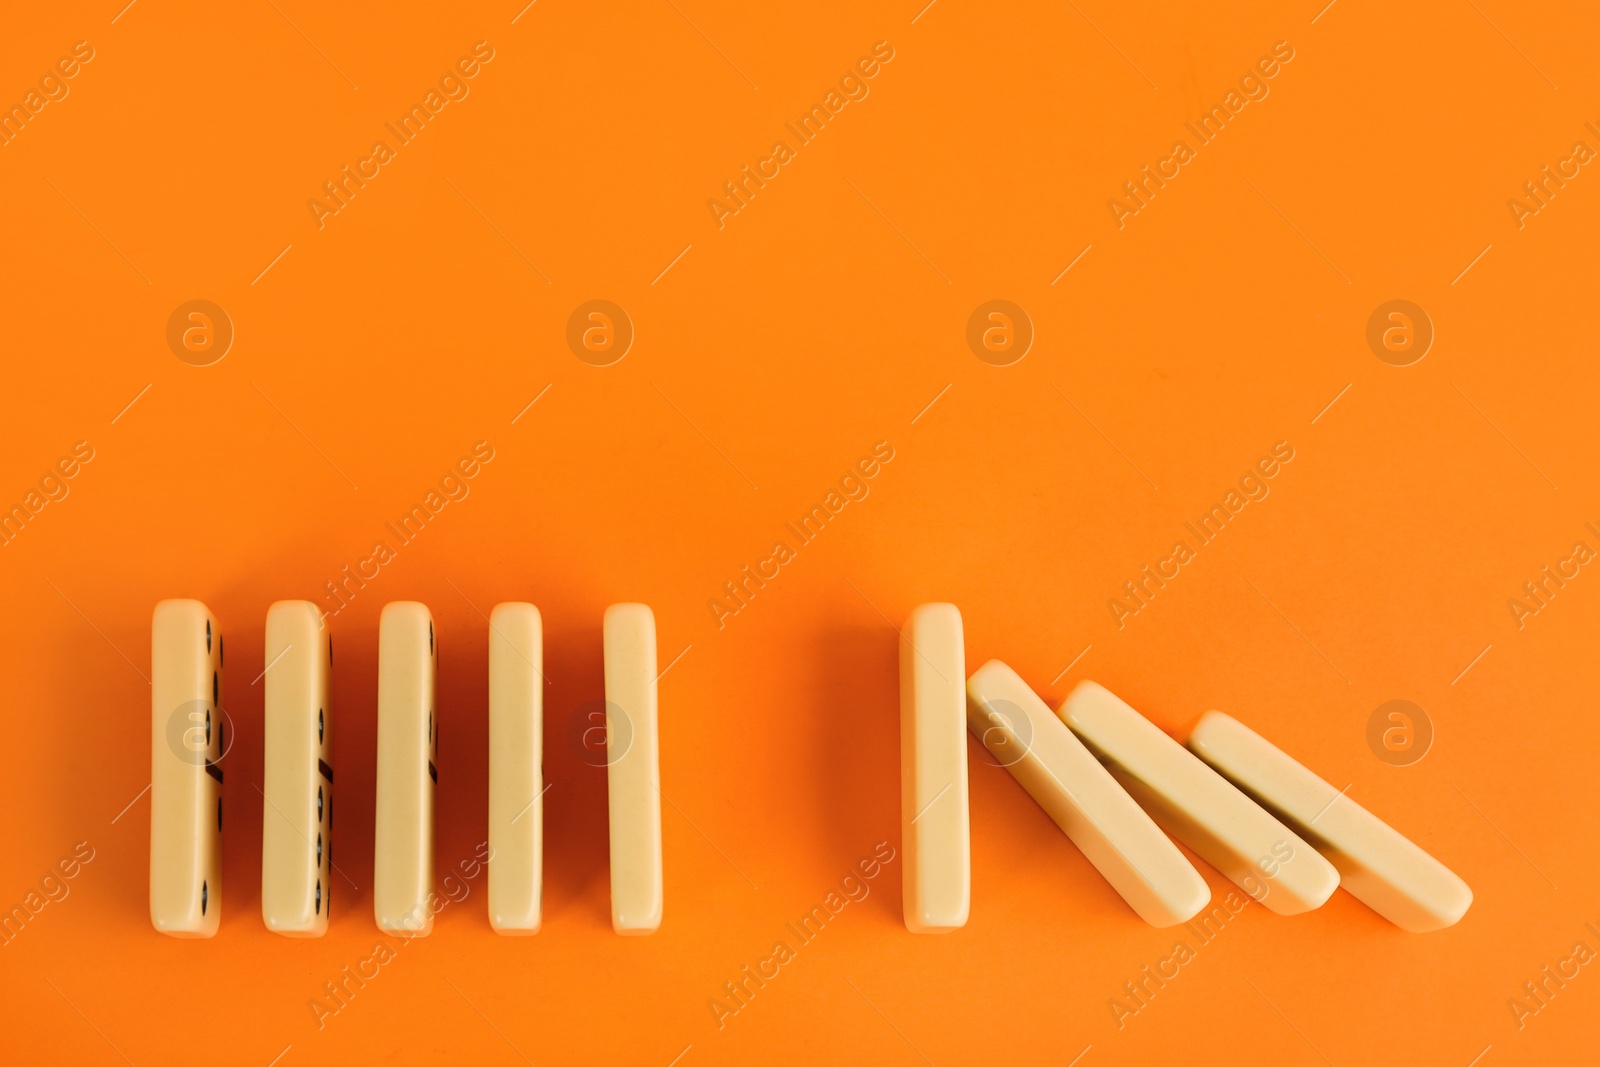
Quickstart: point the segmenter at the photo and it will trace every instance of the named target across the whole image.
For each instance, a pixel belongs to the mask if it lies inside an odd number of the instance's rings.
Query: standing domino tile
[[[1462,879],[1397,831],[1240,722],[1214,710],[1203,716],[1191,733],[1187,744],[1196,754],[1312,842],[1338,868],[1343,888],[1401,929],[1419,933],[1446,928],[1458,922],[1473,901],[1472,892]]]
[[[309,601],[278,601],[269,608],[265,628],[264,715],[264,799],[262,847],[262,914],[268,930],[291,937],[318,937],[327,932],[330,905],[333,786],[329,684],[332,638],[325,633],[318,608]]]
[[[152,711],[150,885],[150,916],[157,931],[187,938],[212,937],[218,929],[220,909],[220,844],[222,820],[222,772],[218,764],[226,748],[220,701],[222,641],[216,622],[205,605],[195,600],[174,599],[158,602],[152,617]]]
[[[663,884],[657,724],[656,636],[653,612],[644,604],[626,603],[608,606],[604,616],[603,631],[607,742],[611,898],[614,931],[620,935],[652,934],[660,925],[663,909]]]
[[[500,934],[536,934],[540,928],[542,896],[542,619],[536,607],[527,603],[499,603],[489,619],[489,822],[488,906],[491,927]]]
[[[377,924],[384,931],[425,936],[433,929],[433,911],[428,901],[432,876],[437,743],[435,704],[436,653],[432,617],[425,605],[415,602],[391,602],[384,607],[380,619],[375,842],[374,847],[374,907]]]
[[[1110,774],[1007,664],[991,659],[967,681],[969,729],[1015,777],[1136,912],[1154,927],[1168,927],[1183,923],[1198,913],[1211,899],[1210,887],[1186,858]]]
[[[959,610],[951,603],[930,603],[914,608],[902,631],[899,655],[902,789],[901,798],[904,922],[915,933],[945,932],[966,925],[970,907],[970,839],[965,714],[963,625]]]
[[[1293,915],[1319,908],[1339,885],[1338,871],[1298,836],[1122,700],[1094,682],[1081,682],[1058,711],[1061,717],[1100,759],[1108,763],[1116,777],[1172,834],[1267,908],[1280,915]]]

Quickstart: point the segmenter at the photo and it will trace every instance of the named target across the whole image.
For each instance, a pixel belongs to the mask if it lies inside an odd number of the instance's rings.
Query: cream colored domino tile
[[[1098,684],[1084,680],[1073,691],[1058,712],[1063,720],[1103,762],[1107,763],[1120,783],[1172,834],[1277,915],[1292,915],[1312,910],[1324,903],[1338,885],[1338,871],[1295,833],[1122,700]]]
[[[970,842],[965,711],[963,623],[958,609],[951,603],[929,603],[915,607],[903,628],[899,647],[903,866],[903,917],[908,930],[919,933],[943,932],[964,926],[970,911]]]
[[[1183,923],[1198,913],[1212,898],[1206,881],[1134,800],[1009,665],[991,659],[967,681],[969,729],[1016,778],[1141,918],[1155,927],[1168,927]]]
[[[655,619],[650,608],[644,604],[626,603],[608,606],[603,621],[608,777],[610,875],[613,928],[618,934],[641,935],[657,931],[663,914],[663,882],[657,720],[657,663]]]
[[[1447,928],[1460,920],[1472,902],[1472,892],[1463,880],[1403,835],[1236,719],[1215,710],[1204,715],[1188,737],[1188,748],[1312,843],[1339,871],[1341,886],[1395,925],[1413,933]]]

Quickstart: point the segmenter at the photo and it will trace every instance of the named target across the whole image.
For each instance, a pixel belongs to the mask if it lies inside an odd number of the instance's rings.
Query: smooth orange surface
[[[0,552],[7,754],[0,904],[28,916],[0,948],[7,1061],[104,1064],[497,1063],[1013,1063],[1542,1064],[1590,1061],[1600,1000],[1600,811],[1595,802],[1600,444],[1595,434],[1600,132],[1595,10],[1577,3],[1117,5],[1108,2],[760,5],[711,2],[406,4],[378,13],[293,0],[230,4],[11,4],[0,37],[0,101],[21,104],[80,40],[93,52],[1,149],[0,504],[42,505]],[[970,664],[1001,656],[1053,705],[1081,678],[1097,679],[1175,733],[1210,707],[1232,713],[1433,853],[1473,886],[1474,908],[1451,930],[1408,936],[1345,895],[1293,920],[1245,906],[1210,941],[1142,924],[1009,776],[970,744],[973,884],[969,926],[937,939],[908,935],[900,916],[898,732],[894,620],[932,599],[961,606]],[[221,932],[205,943],[162,938],[147,921],[149,612],[167,596],[203,599],[223,624],[229,732]],[[346,565],[375,575],[332,617],[338,804],[331,932],[314,942],[272,936],[259,919],[263,625],[274,599],[327,597]],[[377,617],[385,601],[427,602],[441,647],[437,880],[453,896],[428,939],[379,947],[371,899]],[[658,619],[666,911],[656,936],[619,939],[608,924],[605,768],[583,744],[602,696],[600,617],[619,600],[647,602]],[[485,914],[487,612],[503,599],[535,602],[546,622],[546,906],[538,937],[496,937]],[[1409,767],[1381,760],[1366,739],[1374,709],[1399,698],[1424,709],[1433,748]],[[1434,339],[1419,363],[1373,354],[1367,320],[1391,299],[1424,308]],[[169,317],[194,299],[222,307],[234,330],[224,359],[168,348]],[[1294,54],[1209,144],[1187,130],[1281,43]],[[1210,544],[1187,530],[1282,441],[1293,452]],[[409,544],[389,530],[481,443],[483,462]],[[408,145],[387,130],[465,57],[475,74]],[[788,130],[865,58],[874,75],[809,144]],[[1107,607],[1146,566],[1171,568],[1178,540],[1192,555],[1136,614]],[[1175,175],[1136,213],[1107,206],[1146,165]],[[747,165],[774,176],[736,213],[706,206]],[[337,213],[307,208],[348,165],[374,175]],[[833,491],[856,495],[806,544],[787,528]],[[707,607],[747,566],[773,573],[737,613]],[[1009,340],[968,319],[993,299],[1025,310]],[[568,319],[595,299],[626,309],[632,332],[590,318]],[[810,943],[785,925],[842,903]],[[1569,576],[1539,603],[1523,591],[1548,566]]]

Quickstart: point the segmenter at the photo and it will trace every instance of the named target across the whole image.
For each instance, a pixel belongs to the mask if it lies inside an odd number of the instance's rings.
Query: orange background
[[[233,5],[12,5],[0,38],[0,100],[18,100],[80,39],[96,54],[0,155],[4,219],[0,501],[15,504],[81,439],[96,455],[0,554],[9,762],[0,906],[19,905],[81,840],[96,856],[0,953],[8,1059],[106,1064],[477,1062],[1069,1064],[1188,1062],[1527,1064],[1591,1060],[1600,978],[1589,965],[1520,1030],[1506,1002],[1600,924],[1594,776],[1600,579],[1587,568],[1519,630],[1506,602],[1600,523],[1594,335],[1600,180],[1586,168],[1520,230],[1505,203],[1600,120],[1592,46],[1600,19],[1583,5],[1312,3],[1119,7],[1109,3],[749,5],[714,0],[403,6],[376,15],[290,0]],[[898,860],[720,1030],[706,1005],[883,840],[899,848],[896,622],[924,600],[953,600],[965,614],[969,668],[1004,657],[1054,705],[1082,677],[1101,681],[1172,731],[1214,706],[1240,717],[1429,849],[1471,883],[1477,901],[1455,929],[1408,936],[1344,894],[1293,920],[1250,907],[1120,1030],[1107,1003],[1186,934],[1143,925],[1006,772],[972,758],[973,908],[964,931],[920,938],[902,929]],[[377,942],[371,898],[377,613],[397,598],[426,601],[441,631],[439,877],[486,835],[486,618],[499,600],[537,603],[546,629],[546,928],[532,940],[493,935],[481,880],[320,1029],[308,1003]],[[337,617],[333,720],[340,800],[330,934],[312,942],[270,936],[259,915],[263,622],[273,599],[315,599],[480,439],[496,457]],[[149,616],[157,599],[202,598],[225,627],[229,714],[222,930],[205,943],[161,938],[147,921]],[[601,694],[600,614],[621,599],[651,604],[661,640],[661,721],[667,915],[658,935],[624,940],[609,931],[604,777],[567,745],[568,719]],[[1120,630],[1106,603],[1279,440],[1296,449],[1270,489]],[[720,230],[705,204],[881,40],[895,49],[869,89]],[[896,455],[815,542],[720,630],[706,604],[880,440]],[[480,39],[496,53],[455,101],[320,230],[306,205]],[[1120,231],[1106,203],[1281,40],[1296,57]],[[566,317],[594,297],[624,306],[638,334],[626,359],[597,369],[567,350]],[[966,348],[968,314],[994,297],[1026,308],[1037,337],[1020,363],[990,367]],[[221,363],[187,366],[164,340],[172,309],[197,297],[224,307],[238,335]],[[1437,337],[1421,363],[1394,368],[1367,349],[1367,316],[1394,297],[1425,308]],[[1437,738],[1421,763],[1388,766],[1364,739],[1372,709],[1401,697],[1425,709]]]

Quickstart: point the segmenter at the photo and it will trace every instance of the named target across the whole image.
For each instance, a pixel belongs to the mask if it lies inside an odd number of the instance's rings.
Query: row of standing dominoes
[[[964,724],[1018,780],[1140,916],[1158,928],[1186,922],[1211,901],[1208,884],[1161,830],[1161,826],[1270,910],[1285,916],[1319,908],[1339,885],[1398,926],[1417,932],[1452,926],[1471,905],[1471,889],[1437,860],[1247,727],[1219,711],[1203,716],[1183,747],[1107,690],[1082,682],[1055,715],[1010,667],[993,660],[966,678],[962,621],[953,604],[927,604],[915,609],[903,630],[900,662],[905,923],[915,933],[964,926],[970,909],[970,832]],[[158,930],[178,937],[210,937],[218,928],[222,758],[227,746],[219,696],[224,643],[210,612],[196,600],[159,603],[153,621],[150,917]],[[331,641],[309,601],[274,603],[267,616],[262,909],[268,929],[290,936],[318,936],[327,930],[331,870],[333,771],[329,739]],[[425,935],[432,927],[433,818],[438,726],[434,710],[436,651],[431,614],[421,603],[387,604],[380,620],[374,910],[380,929]],[[499,604],[490,618],[489,912],[493,928],[508,935],[539,929],[542,894],[542,623],[532,604]],[[607,610],[604,622],[607,756],[613,926],[618,933],[645,934],[659,927],[663,898],[654,619],[644,604],[618,604]]]
[[[1209,885],[1167,835],[1172,835],[1272,912],[1287,916],[1319,908],[1340,885],[1388,921],[1413,933],[1447,928],[1461,919],[1473,900],[1469,886],[1432,856],[1242,723],[1217,710],[1203,715],[1183,746],[1106,689],[1088,680],[1079,684],[1056,713],[1005,663],[993,659],[966,677],[962,619],[955,605],[935,603],[916,608],[903,628],[900,655],[904,920],[911,932],[945,932],[965,925],[971,904],[966,726],[1032,796],[1139,916],[1155,927],[1175,926],[1196,916],[1211,900]]]
[[[150,913],[156,930],[178,937],[211,937],[220,924],[221,759],[228,747],[220,699],[223,641],[213,614],[198,600],[165,600],[155,607],[152,629],[152,743]],[[318,937],[327,930],[332,866],[333,784],[329,692],[333,647],[313,603],[281,600],[266,615],[262,912],[268,929],[287,936]],[[438,899],[432,888],[438,723],[434,705],[437,656],[431,613],[419,602],[386,604],[379,625],[378,725],[373,898],[378,927],[416,936],[430,933]],[[489,913],[492,926],[501,934],[533,934],[540,928],[542,900],[542,620],[533,604],[504,602],[491,614],[489,644]],[[607,609],[603,622],[612,925],[619,934],[648,934],[658,929],[663,909],[655,622],[646,604],[616,604]]]

